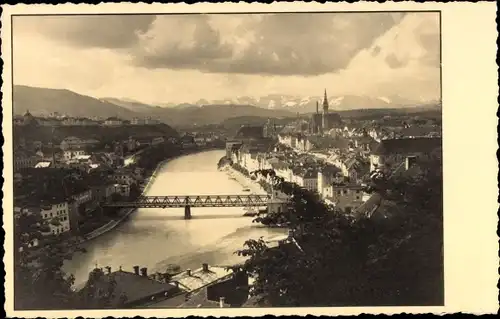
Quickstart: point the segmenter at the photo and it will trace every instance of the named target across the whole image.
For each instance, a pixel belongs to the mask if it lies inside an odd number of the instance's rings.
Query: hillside
[[[121,107],[136,113],[141,113],[146,114],[154,112],[155,112],[162,109],[158,106],[154,106],[135,101],[132,101],[115,98],[100,98],[101,101],[117,105]]]
[[[180,126],[188,124],[196,124],[200,125],[213,124],[218,124],[224,121],[232,118],[249,116],[265,118],[284,117],[292,117],[296,114],[285,110],[269,110],[247,105],[204,105],[197,108],[168,109],[171,113],[167,115],[175,122],[171,122],[173,126]]]
[[[15,126],[14,135],[15,140],[22,138],[33,141],[41,141],[45,144],[49,142],[59,143],[65,138],[69,136],[73,136],[84,139],[95,139],[105,143],[121,140],[125,140],[131,136],[137,138],[152,138],[157,136],[172,137],[178,137],[178,132],[166,124],[161,124],[157,125],[140,125],[117,127],[87,126],[65,126],[52,128],[44,126]]]
[[[151,117],[178,129],[194,126],[202,126],[214,124],[222,124],[228,120],[235,118],[234,123],[228,122],[224,125],[234,127],[243,121],[258,124],[264,122],[269,118],[295,118],[298,113],[310,113],[315,112],[315,106],[320,97],[298,97],[274,95],[268,97],[274,100],[280,100],[280,104],[267,105],[273,108],[267,108],[246,104],[240,104],[226,101],[222,104],[206,104],[202,105],[182,104],[176,107],[166,107],[154,106],[135,101],[115,98],[106,98],[98,99],[82,95],[66,90],[37,88],[24,86],[14,86],[14,114],[23,114],[27,109],[35,115],[47,115],[55,112],[77,117],[109,117],[114,116],[124,119],[130,119],[136,117]],[[418,108],[411,107],[419,104],[397,97],[374,98],[363,96],[347,96],[335,97],[329,97],[331,111],[341,113],[341,116],[354,117],[372,116],[415,112]],[[258,99],[253,102],[262,106],[267,103],[268,99]],[[236,102],[251,102],[251,98],[238,98]],[[435,112],[431,105],[424,108],[431,108],[431,112]],[[441,111],[437,105],[434,109]],[[201,102],[211,102],[205,100]]]
[[[14,114],[22,114],[28,110],[35,115],[48,115],[55,112],[74,117],[99,117],[103,118],[115,116],[124,119],[131,119],[135,117],[149,117],[157,119],[164,123],[177,127],[181,127],[194,124],[199,125],[218,124],[229,118],[253,115],[263,117],[291,117],[293,113],[283,110],[268,110],[249,105],[207,105],[199,106],[186,104],[176,107],[167,107],[153,106],[135,101],[113,98],[98,99],[73,92],[68,90],[39,88],[18,85],[14,87]]]
[[[179,128],[195,125],[201,126],[203,125],[220,124],[229,119],[233,118],[248,117],[262,118],[266,119],[270,117],[274,118],[281,117],[291,117],[296,115],[286,110],[270,110],[257,107],[250,105],[222,104],[198,105],[182,104],[175,107],[163,107],[151,106],[143,103],[126,101],[120,99],[110,98],[103,99],[104,100],[121,106],[129,110],[140,113],[144,116],[149,116],[157,119],[174,127]]]
[[[138,115],[136,113],[114,104],[70,91],[62,89],[50,89],[16,85],[13,90],[14,114],[22,114],[28,110],[34,115],[48,115],[55,112],[75,117],[87,117],[96,116],[105,118],[114,116],[125,119],[130,119]]]

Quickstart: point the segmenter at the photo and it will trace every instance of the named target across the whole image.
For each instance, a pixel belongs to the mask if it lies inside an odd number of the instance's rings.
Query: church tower
[[[324,92],[323,108],[323,112],[324,114],[328,114],[329,106],[327,95],[326,88]]]
[[[329,128],[328,123],[328,112],[329,106],[326,89],[325,88],[323,104],[322,124],[322,128],[325,133]]]

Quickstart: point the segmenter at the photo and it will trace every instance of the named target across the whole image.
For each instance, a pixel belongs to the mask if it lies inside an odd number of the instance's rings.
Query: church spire
[[[326,89],[325,88],[324,94],[323,107],[323,111],[324,113],[328,113],[329,104],[328,101]]]

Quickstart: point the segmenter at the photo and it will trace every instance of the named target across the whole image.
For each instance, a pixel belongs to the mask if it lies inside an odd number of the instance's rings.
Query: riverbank
[[[232,166],[226,165],[223,169],[231,179],[233,179],[237,182],[244,188],[250,189],[251,193],[254,194],[267,194],[267,193],[263,187],[256,181],[254,181],[249,178],[240,172],[231,167]]]

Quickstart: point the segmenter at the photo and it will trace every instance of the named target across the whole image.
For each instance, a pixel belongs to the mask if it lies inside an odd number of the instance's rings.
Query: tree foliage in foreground
[[[256,279],[251,290],[252,295],[259,296],[261,302],[274,306],[314,306],[401,305],[438,305],[443,303],[442,210],[442,188],[441,163],[423,163],[420,169],[411,173],[389,177],[378,175],[374,177],[368,189],[382,197],[381,206],[373,216],[344,214],[324,204],[316,195],[277,177],[273,171],[259,171],[255,173],[271,177],[275,187],[291,197],[290,211],[268,217],[286,223],[293,231],[294,242],[270,248],[264,240],[248,240],[238,254],[249,258],[236,268],[247,272]],[[259,222],[265,221],[260,217]]]

